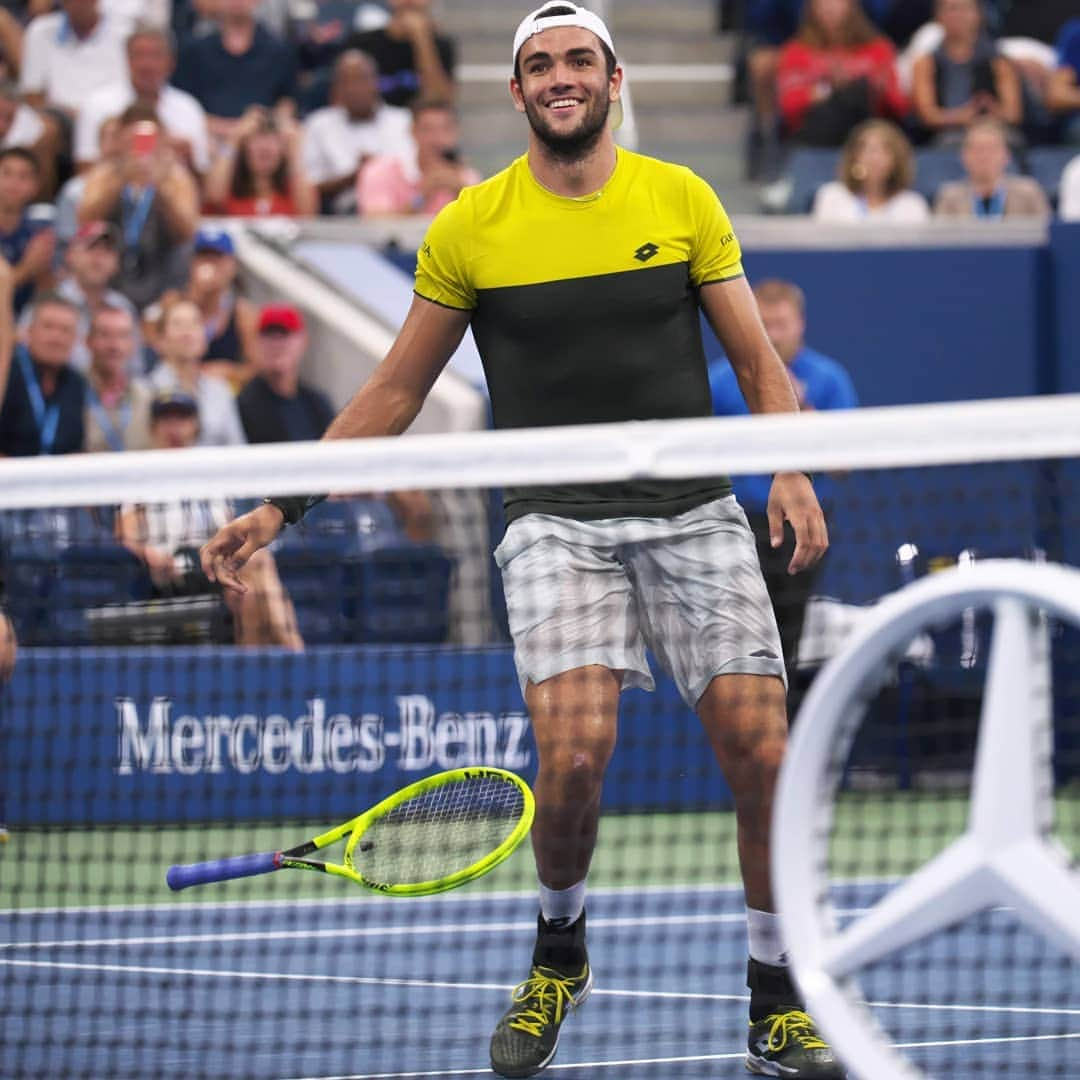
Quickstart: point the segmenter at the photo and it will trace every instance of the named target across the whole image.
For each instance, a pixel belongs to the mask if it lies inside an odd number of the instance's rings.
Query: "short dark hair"
[[[155,109],[148,104],[136,101],[125,108],[118,117],[121,127],[130,127],[137,123],[153,123],[161,127],[161,121]]]
[[[59,307],[68,310],[78,318],[80,314],[80,308],[73,302],[59,293],[54,291],[43,294],[34,300],[31,309],[31,322],[40,310],[45,307]]]
[[[614,74],[617,67],[617,60],[615,55],[605,42],[601,40],[600,44],[605,60],[609,80]],[[570,6],[546,7],[543,12],[543,18],[578,14],[578,9]],[[514,57],[514,79],[520,83],[521,79],[520,61],[518,56]]]
[[[30,166],[36,176],[40,176],[40,164],[37,158],[27,147],[15,146],[0,150],[0,163],[7,159],[14,158],[22,160]]]
[[[88,334],[93,332],[100,317],[119,314],[124,316],[129,319],[134,330],[136,321],[132,312],[126,308],[114,303],[107,302],[102,304],[92,313],[89,324],[88,330]]]

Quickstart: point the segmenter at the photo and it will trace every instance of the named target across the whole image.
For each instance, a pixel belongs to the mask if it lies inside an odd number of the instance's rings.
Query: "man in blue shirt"
[[[294,48],[263,27],[255,18],[256,0],[225,0],[220,9],[219,29],[208,35],[191,40],[180,51],[173,84],[196,98],[207,113],[208,130],[214,139],[225,140],[230,138],[246,109],[253,105],[273,108],[280,105],[292,109],[296,83],[296,60]]]
[[[755,292],[766,333],[785,364],[802,410],[843,409],[857,407],[858,401],[852,381],[841,364],[805,345],[805,296],[795,284],[777,280],[765,280],[756,287]],[[787,572],[794,548],[794,535],[785,522],[785,540],[779,548],[772,548],[766,511],[772,478],[767,475],[732,476],[735,495],[747,514],[756,539],[759,558],[779,627],[790,686],[795,684],[792,678],[808,600],[819,573],[821,564],[795,575]],[[749,415],[732,366],[723,358],[710,364],[710,381],[714,411],[718,415]],[[815,477],[815,491],[827,514],[833,485],[826,475]]]

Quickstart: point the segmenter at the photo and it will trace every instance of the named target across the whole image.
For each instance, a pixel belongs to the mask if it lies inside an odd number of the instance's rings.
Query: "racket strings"
[[[369,881],[398,885],[435,881],[470,868],[500,847],[511,835],[525,811],[525,798],[518,786],[496,778],[469,778],[433,789],[404,802],[368,826],[353,853],[352,863]]]

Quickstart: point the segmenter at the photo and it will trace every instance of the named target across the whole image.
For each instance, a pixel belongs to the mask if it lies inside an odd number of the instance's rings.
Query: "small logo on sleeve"
[[[654,242],[647,242],[636,249],[634,253],[634,258],[643,263],[648,261],[656,255],[660,249]]]

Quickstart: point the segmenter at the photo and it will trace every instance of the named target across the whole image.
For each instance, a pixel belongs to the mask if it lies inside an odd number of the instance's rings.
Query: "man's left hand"
[[[802,472],[783,472],[775,475],[770,492],[767,509],[770,531],[770,541],[773,548],[779,548],[783,542],[785,520],[790,522],[795,534],[796,546],[788,568],[788,574],[795,574],[816,564],[827,550],[829,542],[824,516],[809,477]]]

